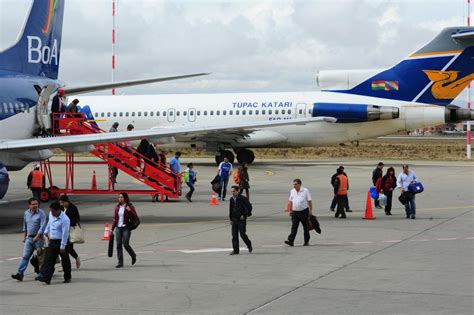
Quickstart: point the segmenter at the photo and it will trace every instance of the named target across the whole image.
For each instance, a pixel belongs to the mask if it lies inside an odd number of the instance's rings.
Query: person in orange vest
[[[347,176],[344,175],[344,171],[339,168],[337,171],[337,175],[335,179],[334,192],[335,196],[337,200],[337,209],[335,215],[336,218],[341,217],[342,219],[346,218],[346,214],[343,208],[347,208],[348,200],[348,196],[349,184]]]
[[[43,189],[45,186],[45,177],[43,173],[41,172],[39,164],[36,164],[33,169],[30,173],[27,180],[27,187],[32,190],[33,197],[37,198],[39,201],[40,194]]]

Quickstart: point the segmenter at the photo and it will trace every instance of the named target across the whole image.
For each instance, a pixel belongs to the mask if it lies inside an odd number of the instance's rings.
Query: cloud
[[[318,69],[343,69],[382,68],[390,66],[425,44],[444,26],[461,22],[463,0],[437,1],[428,8],[423,1],[351,1],[263,0],[259,1],[163,0],[117,0],[116,20],[117,36],[116,53],[117,61],[116,80],[122,80],[198,72],[212,72],[211,76],[123,89],[118,92],[127,94],[146,93],[184,93],[300,91],[316,89],[315,76]],[[111,1],[81,0],[66,0],[60,74],[61,79],[71,85],[107,82],[111,80]],[[2,0],[0,4],[0,33],[2,46],[13,42],[21,26],[19,22],[26,13],[23,5],[30,1]]]

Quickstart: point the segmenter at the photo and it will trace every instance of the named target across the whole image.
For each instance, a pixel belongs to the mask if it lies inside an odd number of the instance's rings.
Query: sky
[[[388,68],[428,42],[444,27],[466,25],[467,7],[466,0],[346,1],[331,0],[323,1],[300,0],[268,1],[155,0],[116,0],[117,57],[116,81],[201,72],[212,72],[209,76],[116,90],[118,94],[135,94],[310,91],[318,90],[315,79],[317,70],[344,69]],[[108,82],[111,80],[111,58],[112,0],[66,0],[61,56],[60,79],[70,86]],[[0,50],[14,43],[32,0],[0,0]],[[99,94],[111,94],[107,91]]]

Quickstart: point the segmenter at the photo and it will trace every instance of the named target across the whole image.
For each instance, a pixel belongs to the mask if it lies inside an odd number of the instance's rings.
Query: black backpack
[[[251,217],[252,215],[253,206],[252,205],[248,199],[244,197],[245,199],[244,206],[246,210],[247,216],[247,217]]]

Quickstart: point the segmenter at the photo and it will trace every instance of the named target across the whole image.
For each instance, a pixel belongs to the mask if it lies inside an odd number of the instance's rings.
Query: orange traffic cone
[[[97,186],[96,177],[95,171],[94,169],[93,174],[91,188],[91,190],[97,190]]]
[[[372,203],[370,193],[370,191],[369,190],[367,194],[366,205],[365,216],[363,219],[369,220],[373,220],[376,219],[373,214]]]
[[[213,191],[210,204],[211,205],[215,206],[218,205],[216,195]]]
[[[110,231],[108,223],[106,223],[105,226],[103,237],[102,236],[101,240],[108,240],[106,241],[110,240],[110,232],[112,231]]]

